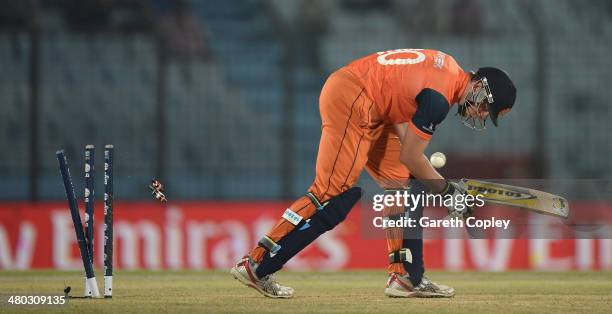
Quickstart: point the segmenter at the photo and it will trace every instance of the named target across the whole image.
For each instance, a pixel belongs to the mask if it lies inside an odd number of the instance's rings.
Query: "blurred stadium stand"
[[[302,193],[312,180],[319,137],[318,93],[327,75],[340,66],[372,52],[405,47],[435,48],[453,55],[466,70],[489,65],[507,68],[520,92],[515,110],[501,122],[501,128],[490,127],[484,132],[472,132],[450,116],[439,129],[428,152],[444,151],[450,159],[444,174],[458,177],[473,176],[495,178],[612,178],[611,110],[605,99],[612,99],[612,64],[607,54],[612,50],[612,5],[607,1],[493,1],[475,0],[441,1],[428,0],[392,1],[345,0],[329,1],[240,0],[212,1],[128,1],[95,10],[73,7],[97,1],[67,2],[46,0],[33,7],[15,8],[25,16],[22,20],[0,15],[0,90],[0,141],[6,152],[0,155],[0,200],[61,199],[63,194],[53,153],[60,148],[66,148],[76,185],[82,186],[81,170],[84,144],[97,144],[99,162],[103,145],[112,142],[117,149],[117,199],[147,198],[147,181],[160,175],[173,199],[230,199],[291,198]],[[34,28],[38,35],[38,126],[32,126],[31,74]],[[31,137],[37,138],[38,148],[33,171]],[[97,17],[77,18],[79,12],[91,12]],[[0,7],[9,8],[3,0]]]

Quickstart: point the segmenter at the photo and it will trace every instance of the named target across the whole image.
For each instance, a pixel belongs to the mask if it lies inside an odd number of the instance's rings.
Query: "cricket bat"
[[[468,193],[475,196],[480,194],[485,202],[505,205],[527,209],[542,214],[565,218],[569,217],[569,204],[567,200],[560,196],[537,190],[496,183],[470,179],[462,179],[458,182],[462,184]]]

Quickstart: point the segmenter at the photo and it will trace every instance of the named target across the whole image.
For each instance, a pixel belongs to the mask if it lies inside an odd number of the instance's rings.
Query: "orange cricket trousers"
[[[322,203],[344,192],[356,183],[363,169],[366,168],[369,173],[382,188],[397,189],[407,187],[409,175],[408,169],[400,162],[399,157],[401,147],[399,138],[392,124],[384,124],[372,99],[366,95],[365,90],[354,76],[347,70],[343,68],[331,74],[322,89],[319,102],[322,124],[322,131],[316,163],[316,172],[314,181],[308,190]],[[316,208],[308,197],[304,196],[295,201],[289,208],[306,220],[316,212]],[[266,235],[276,242],[293,230],[294,225],[282,218],[278,222]],[[402,242],[401,228],[387,229],[389,251],[400,250]],[[265,248],[255,247],[249,255],[258,263],[265,252]],[[404,208],[385,209],[385,214],[404,213]],[[403,268],[393,270],[402,273]]]

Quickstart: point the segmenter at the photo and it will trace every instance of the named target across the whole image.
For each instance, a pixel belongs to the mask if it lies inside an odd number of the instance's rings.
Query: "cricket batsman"
[[[488,117],[496,127],[499,118],[511,109],[516,99],[516,88],[505,71],[491,67],[480,68],[475,72],[465,72],[451,56],[440,51],[421,49],[398,49],[375,53],[354,61],[331,74],[322,88],[319,103],[322,127],[314,181],[306,193],[285,210],[277,224],[263,236],[256,246],[230,270],[235,279],[267,296],[275,298],[291,298],[294,294],[294,289],[278,283],[272,276],[290,259],[321,235],[341,223],[361,196],[361,189],[354,186],[364,168],[383,189],[392,192],[409,189],[409,177],[425,180],[427,192],[453,196],[466,193],[460,186],[445,180],[431,165],[424,152],[437,127],[446,117],[452,105],[457,104],[457,114],[467,127],[483,130]],[[403,237],[401,228],[385,229],[389,258],[388,277],[385,295],[392,297],[453,297],[455,292],[453,288],[430,281],[424,274],[422,238]],[[391,207],[383,211],[384,218],[391,218],[407,214],[405,208]],[[463,217],[466,212],[465,207],[452,205],[449,209],[449,214]]]

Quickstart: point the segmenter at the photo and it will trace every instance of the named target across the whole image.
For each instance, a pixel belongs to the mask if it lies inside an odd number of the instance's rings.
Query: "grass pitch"
[[[393,299],[385,297],[383,291],[387,274],[382,271],[333,272],[282,272],[277,276],[280,282],[294,287],[298,293],[293,299],[283,300],[265,298],[252,289],[242,285],[227,272],[215,271],[189,272],[140,272],[118,271],[114,278],[114,298],[93,300],[87,299],[73,299],[65,306],[10,306],[6,304],[6,295],[56,294],[61,293],[65,284],[72,286],[72,295],[79,296],[83,291],[83,280],[79,272],[41,271],[13,272],[0,271],[0,293],[3,302],[0,306],[0,312],[68,312],[91,313],[101,312],[116,313],[144,312],[148,314],[166,312],[180,313],[189,312],[209,313],[224,312],[268,313],[355,312],[385,313],[456,312],[465,313],[488,312],[507,313],[544,312],[570,312],[609,313],[612,308],[612,272],[568,272],[556,273],[518,272],[496,273],[468,272],[429,272],[428,276],[434,281],[450,285],[456,289],[457,295],[451,299]]]

